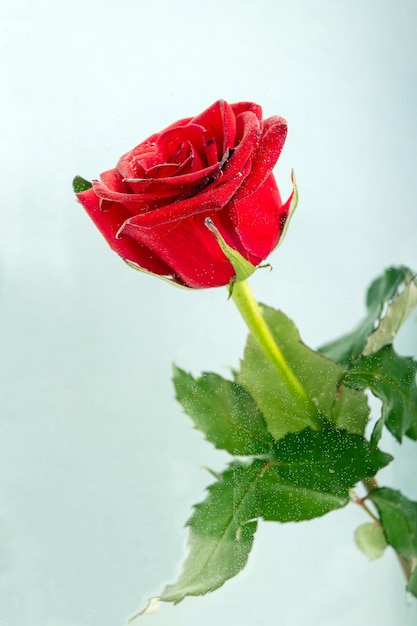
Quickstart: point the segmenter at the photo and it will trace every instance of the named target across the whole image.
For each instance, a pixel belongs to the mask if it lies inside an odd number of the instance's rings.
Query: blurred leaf
[[[368,312],[363,321],[351,332],[338,339],[328,343],[320,348],[320,352],[334,361],[345,365],[359,357],[365,347],[368,336],[372,334],[382,315],[385,305],[391,301],[396,295],[400,287],[405,283],[409,283],[412,277],[411,270],[402,266],[397,268],[393,267],[386,270],[383,275],[379,277],[373,282],[368,290],[366,300],[366,304]],[[401,317],[400,306],[397,305],[399,310],[395,313],[396,320],[396,324],[400,323]]]
[[[417,439],[417,388],[416,381],[417,363],[411,358],[399,356],[394,350],[392,346],[388,345],[381,349],[377,353],[362,357],[355,363],[351,367],[344,377],[343,382],[352,388],[359,389],[369,388],[375,396],[382,400],[382,420],[393,435],[401,442],[403,436],[406,435],[412,439]],[[377,435],[373,435],[373,443],[377,442]],[[380,436],[380,425],[378,425],[378,436]]]
[[[75,193],[80,193],[91,188],[92,186],[91,182],[90,182],[83,178],[79,176],[75,176],[73,180],[73,189]]]
[[[411,312],[417,305],[417,279],[410,276],[406,280],[406,285],[401,293],[397,294],[395,298],[389,305],[385,315],[381,321],[378,327],[367,339],[363,354],[368,355],[376,352],[385,346],[392,343],[399,330]]]
[[[383,554],[387,545],[382,527],[378,523],[373,522],[363,524],[356,529],[355,534],[355,540],[357,547],[371,560],[379,559]]]
[[[251,396],[237,383],[225,379],[214,373],[205,373],[197,379],[175,366],[173,379],[176,392],[177,400],[181,403],[185,411],[192,419],[196,427],[205,434],[208,440],[218,448],[223,449],[235,455],[261,455],[268,451],[275,442],[267,429],[264,418]]]
[[[294,323],[281,312],[262,305],[262,311],[269,328],[283,355],[316,407],[324,417],[339,427],[352,432],[363,433],[369,411],[365,395],[340,386],[339,382],[343,375],[344,368],[307,347],[301,340]],[[253,397],[264,417],[269,430],[275,439],[279,439],[287,433],[300,431],[309,426],[314,426],[308,404],[303,413],[300,409],[300,403],[294,399],[276,369],[265,356],[255,339],[249,335],[237,380]]]
[[[382,436],[383,429],[385,421],[384,417],[380,417],[376,422],[373,429],[370,439],[370,443],[372,448],[376,448]]]
[[[412,501],[404,496],[398,491],[384,487],[372,491],[368,497],[377,507],[387,542],[407,561],[417,557],[417,502]]]

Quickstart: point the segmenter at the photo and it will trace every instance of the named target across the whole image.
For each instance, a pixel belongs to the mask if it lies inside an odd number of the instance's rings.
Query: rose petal
[[[119,172],[115,169],[111,169],[104,172],[100,175],[100,177],[104,185],[113,191],[119,193],[129,193],[130,191],[129,186],[124,182],[122,177]]]
[[[206,158],[208,165],[213,165],[218,163],[219,161],[216,141],[214,137],[208,135],[207,130],[205,133],[205,139],[204,141]]]
[[[158,207],[163,201],[163,199],[155,197],[154,193],[148,194],[142,193],[144,194],[123,193],[114,191],[105,186],[101,181],[93,180],[92,185],[95,193],[100,199],[122,204],[126,207],[128,207],[131,215],[137,212],[147,211]]]
[[[156,159],[158,163],[165,163],[172,162],[173,157],[179,150],[183,144],[187,143],[191,145],[193,149],[193,170],[195,171],[207,166],[205,151],[204,133],[205,129],[199,125],[191,123],[185,126],[179,126],[163,132],[156,141]]]
[[[235,201],[238,201],[254,192],[259,186],[263,184],[271,172],[279,157],[286,139],[287,131],[287,124],[285,119],[281,117],[272,117],[265,120],[264,125],[263,132],[258,146],[251,156],[252,160],[252,170],[250,174],[243,183],[236,195]]]
[[[252,154],[257,145],[261,130],[259,122],[256,116],[250,112],[244,112],[237,119],[237,130],[242,137],[232,154],[227,160],[223,168],[223,179],[227,181],[230,176],[235,176],[240,172],[242,172],[248,160],[252,158]]]
[[[119,204],[113,204],[109,210],[101,211],[99,204],[99,200],[92,188],[76,195],[78,199],[96,226],[102,234],[112,249],[124,259],[128,260],[153,273],[163,276],[169,276],[174,274],[173,270],[161,259],[153,252],[139,242],[126,237],[116,237],[121,224],[130,216],[123,205]]]
[[[166,177],[168,172],[172,176],[176,176],[189,170],[193,157],[191,146],[188,146],[188,151],[183,150],[181,156],[183,157],[181,161],[182,162],[166,164],[166,163],[155,165],[148,169],[144,168],[142,163],[138,163],[135,158],[135,164],[136,176],[127,176],[122,179],[126,182],[138,182],[148,180],[152,181],[155,178],[159,178]]]
[[[123,228],[130,235],[130,227],[153,228],[155,225],[175,222],[179,222],[187,218],[200,213],[219,210],[225,206],[231,199],[249,171],[250,164],[246,164],[243,172],[239,172],[237,176],[223,183],[223,178],[219,178],[219,184],[215,183],[212,185],[208,186],[206,190],[195,195],[190,198],[173,203],[159,208],[158,211],[151,211],[143,212],[130,218]]]
[[[155,143],[159,135],[159,133],[150,136],[150,137],[130,151],[121,156],[117,164],[116,169],[119,171],[123,178],[130,177],[134,177],[138,176],[137,164],[137,160],[141,158],[148,163],[147,167],[148,167],[154,164]]]
[[[134,178],[130,178],[126,177],[124,180],[127,182],[151,181],[155,179],[165,178],[175,176],[180,169],[184,166],[183,162],[179,163],[163,163],[155,165],[148,169],[143,168],[143,173],[140,177]],[[186,159],[186,163],[192,161],[192,157],[191,155]],[[137,167],[142,167],[139,163]]]
[[[233,201],[233,213],[236,229],[242,245],[247,251],[252,264],[257,265],[267,257],[277,244],[283,227],[282,219],[286,210],[283,206],[279,192],[272,173],[261,187],[249,196],[237,202]]]
[[[255,103],[249,102],[241,102],[235,103],[230,105],[236,117],[242,113],[248,111],[254,113],[262,125],[262,110],[261,106]]]
[[[213,234],[209,232],[204,223],[207,213],[196,215],[180,222],[174,223],[157,224],[152,228],[133,227],[127,224],[121,232],[134,237],[175,269],[175,273],[181,278],[185,285],[194,288],[214,287],[227,284],[234,273],[232,266],[221,250]]]
[[[227,150],[235,146],[236,120],[232,107],[228,103],[223,100],[218,100],[202,113],[192,119],[192,123],[201,125],[206,131],[206,137],[208,141],[212,136],[216,141],[218,160],[220,160]]]
[[[207,183],[211,177],[220,172],[219,165],[217,163],[209,167],[200,170],[200,171],[169,177],[165,177],[153,179],[125,179],[125,182],[129,184],[136,193],[140,193],[143,191],[149,192],[151,191],[158,194],[167,192],[167,195],[181,194],[182,195],[186,193],[186,188],[190,186],[194,187],[198,182]]]

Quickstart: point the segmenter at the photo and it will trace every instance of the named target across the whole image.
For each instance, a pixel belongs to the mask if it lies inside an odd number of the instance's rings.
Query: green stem
[[[364,479],[362,482],[368,494],[372,491],[378,488],[377,480],[373,477],[370,478]]]
[[[249,330],[258,343],[266,356],[277,370],[292,397],[295,398],[302,407],[304,413],[307,409],[311,416],[314,420],[314,424],[319,428],[322,424],[318,410],[286,360],[280,348],[275,341],[251,289],[246,281],[241,281],[233,286],[232,297]]]
[[[365,498],[361,498],[355,494],[355,493],[352,489],[351,492],[351,499],[354,503],[362,508],[373,520],[377,525],[381,526],[381,523],[379,519],[370,509],[365,503],[366,497]]]

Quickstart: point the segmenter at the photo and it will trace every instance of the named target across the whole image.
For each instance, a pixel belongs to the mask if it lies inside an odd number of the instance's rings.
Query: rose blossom
[[[277,245],[289,214],[292,196],[283,204],[272,171],[282,149],[287,131],[286,121],[282,117],[274,116],[262,121],[262,111],[259,105],[248,102],[230,104],[220,99],[197,117],[182,119],[150,137],[121,157],[116,167],[101,174],[100,180],[93,180],[92,187],[76,194],[79,200],[114,251],[127,261],[147,271],[191,288],[215,287],[228,284],[236,272],[205,221],[208,217],[225,242],[256,267]]]

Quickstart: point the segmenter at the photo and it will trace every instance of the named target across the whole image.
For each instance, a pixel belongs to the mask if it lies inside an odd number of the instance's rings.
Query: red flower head
[[[147,139],[120,158],[116,167],[101,174],[101,181],[94,180],[91,187],[77,193],[77,197],[114,251],[127,261],[147,271],[191,288],[215,287],[228,284],[236,272],[213,233],[215,229],[226,244],[255,266],[264,260],[278,243],[290,211],[292,196],[283,205],[272,171],[282,149],[287,131],[286,120],[276,116],[263,120],[261,106],[246,101],[229,105],[220,99],[197,117],[183,119]]]

